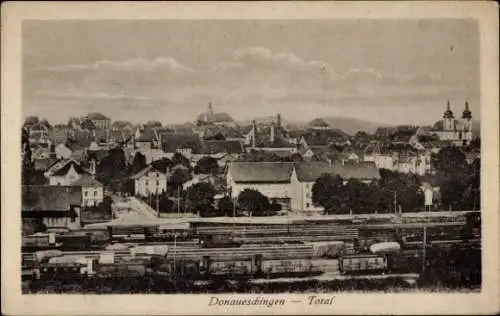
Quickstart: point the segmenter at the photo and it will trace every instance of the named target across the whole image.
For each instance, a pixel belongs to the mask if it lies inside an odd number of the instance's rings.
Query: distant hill
[[[343,117],[323,117],[321,118],[317,118],[322,120],[328,124],[332,128],[337,128],[350,135],[354,135],[357,131],[363,131],[368,133],[373,134],[378,127],[385,127],[389,125],[380,123],[362,120],[353,118]]]
[[[235,122],[239,125],[243,126],[252,124],[252,121],[255,120],[257,124],[267,124],[272,122],[276,122],[276,116],[264,116],[262,117],[258,117],[248,120],[246,120]],[[286,121],[284,122],[283,118],[281,123],[286,124]]]

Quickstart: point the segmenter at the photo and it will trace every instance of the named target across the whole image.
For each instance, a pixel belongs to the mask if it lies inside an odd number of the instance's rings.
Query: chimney
[[[277,132],[280,133],[281,131],[281,115],[279,112],[277,115]]]
[[[275,127],[274,123],[271,124],[270,133],[270,141],[273,145],[275,141]]]
[[[256,146],[256,133],[257,131],[256,122],[254,119],[252,122],[252,130],[251,134],[252,140],[252,148],[255,148]]]

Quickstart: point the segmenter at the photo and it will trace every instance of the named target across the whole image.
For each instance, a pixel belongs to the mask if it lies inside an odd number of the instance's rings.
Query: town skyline
[[[480,118],[478,29],[476,23],[465,20],[415,20],[411,21],[377,20],[337,21],[158,21],[26,22],[23,28],[23,115],[46,117],[50,122],[65,123],[70,116],[80,116],[90,112],[100,112],[117,120],[140,122],[156,120],[168,125],[191,122],[212,103],[217,112],[226,112],[237,121],[246,121],[258,117],[274,116],[280,112],[286,120],[307,122],[316,118],[331,117],[352,118],[382,124],[431,125],[442,118],[448,99],[456,118],[460,117],[467,100],[475,120]],[[340,45],[323,45],[326,39]]]

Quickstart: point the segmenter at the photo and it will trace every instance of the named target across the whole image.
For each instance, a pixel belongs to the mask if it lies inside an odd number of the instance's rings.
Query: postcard
[[[499,183],[498,6],[487,1],[427,2],[8,2],[2,10],[2,307],[6,315],[172,315],[445,314],[496,314],[500,309],[499,260]]]

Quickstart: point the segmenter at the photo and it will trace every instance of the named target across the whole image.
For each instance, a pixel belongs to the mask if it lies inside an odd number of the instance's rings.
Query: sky
[[[23,114],[44,117],[54,122],[66,122],[70,116],[79,116],[96,110],[114,119],[136,122],[157,120],[163,123],[181,123],[193,120],[212,102],[215,112],[227,112],[236,120],[244,120],[281,113],[286,121],[305,121],[320,117],[348,117],[390,124],[431,124],[440,119],[449,99],[455,114],[459,118],[468,99],[474,118],[479,118],[479,50],[478,25],[472,20],[435,20],[213,20],[23,21]]]

